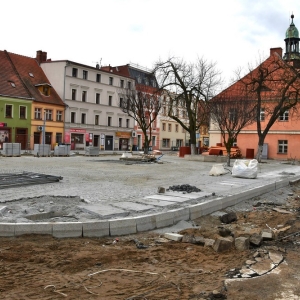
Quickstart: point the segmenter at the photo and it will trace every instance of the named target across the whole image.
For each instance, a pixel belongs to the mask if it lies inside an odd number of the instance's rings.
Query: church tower
[[[285,53],[283,59],[288,61],[293,62],[294,66],[296,67],[300,67],[300,63],[299,42],[299,32],[295,25],[293,21],[294,17],[293,13],[291,16],[292,21],[290,25],[286,32],[284,42],[285,40]]]

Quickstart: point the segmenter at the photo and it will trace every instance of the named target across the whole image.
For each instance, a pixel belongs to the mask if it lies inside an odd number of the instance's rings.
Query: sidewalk
[[[192,220],[215,211],[223,209],[259,195],[276,190],[300,179],[300,166],[277,161],[267,161],[259,165],[258,177],[254,179],[235,178],[231,176],[231,168],[226,168],[229,173],[219,176],[209,176],[209,172],[215,163],[195,161],[177,157],[174,153],[165,154],[161,160],[163,164],[153,163],[142,163],[138,164],[120,161],[121,153],[113,155],[108,153],[95,157],[88,157],[80,155],[73,155],[69,157],[35,157],[31,156],[13,157],[0,157],[1,173],[32,172],[58,176],[62,176],[63,180],[58,183],[21,187],[17,189],[12,188],[3,190],[0,196],[2,207],[15,200],[45,196],[80,197],[85,201],[76,207],[96,216],[96,220],[81,219],[77,222],[35,223],[21,223],[17,220],[13,223],[3,223],[6,218],[0,218],[0,236],[12,236],[27,233],[46,233],[58,237],[101,236],[111,236],[128,234],[171,226],[182,220]],[[200,188],[201,192],[186,194],[179,192],[166,191],[163,195],[158,193],[158,188],[163,187],[167,190],[169,186],[187,184]]]

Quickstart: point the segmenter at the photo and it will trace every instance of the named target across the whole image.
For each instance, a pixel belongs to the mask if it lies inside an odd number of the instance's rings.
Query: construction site
[[[300,299],[299,279],[300,207],[300,169],[297,162],[266,160],[258,165],[256,179],[234,177],[232,168],[216,161],[202,161],[191,156],[179,157],[171,153],[142,159],[118,153],[96,156],[72,155],[68,157],[40,157],[28,155],[17,157],[1,157],[0,194],[0,266],[1,270],[0,291],[1,299],[221,299]],[[223,170],[222,174],[211,173],[217,166]]]

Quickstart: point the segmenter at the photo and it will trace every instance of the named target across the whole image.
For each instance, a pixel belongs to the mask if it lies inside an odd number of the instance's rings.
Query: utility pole
[[[45,142],[45,133],[46,119],[46,111],[44,111],[44,119],[43,123],[42,138],[42,143],[44,146]]]

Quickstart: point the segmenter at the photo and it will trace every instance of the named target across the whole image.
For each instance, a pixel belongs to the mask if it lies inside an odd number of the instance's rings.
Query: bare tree
[[[240,96],[235,96],[230,94],[225,91],[214,98],[209,102],[210,114],[212,120],[220,130],[223,142],[226,148],[227,154],[227,166],[230,166],[231,149],[236,141],[238,135],[243,128],[250,124],[255,122],[256,118],[256,101],[247,98],[242,96],[242,91],[238,91]]]
[[[259,162],[261,161],[264,141],[269,131],[273,125],[278,120],[280,116],[287,112],[291,113],[297,111],[297,104],[299,103],[300,85],[300,76],[299,69],[295,68],[292,61],[284,61],[278,53],[274,52],[270,57],[263,62],[255,69],[251,69],[249,74],[242,78],[239,77],[239,82],[243,84],[249,98],[256,99],[257,103],[256,110],[256,119],[258,139],[258,149],[256,157]],[[263,111],[265,118],[262,120],[261,115]]]
[[[166,61],[160,61],[156,63],[155,70],[156,77],[159,83],[160,89],[169,95],[169,107],[168,116],[177,122],[190,134],[191,154],[196,154],[196,133],[198,132],[200,124],[198,115],[199,111],[199,103],[206,101],[212,98],[221,84],[220,72],[216,70],[216,64],[208,62],[202,58],[198,58],[197,63],[188,63],[184,61],[173,58],[170,58]],[[186,111],[188,121],[186,122],[181,118],[174,114],[174,109],[179,106],[183,107]]]
[[[121,97],[120,100],[120,107],[123,112],[126,113],[136,121],[138,125],[141,129],[144,135],[144,152],[146,155],[149,151],[149,147],[152,137],[152,129],[153,125],[157,118],[158,112],[160,111],[161,103],[158,93],[145,87],[140,86],[138,90],[136,89],[122,89],[120,92]]]

